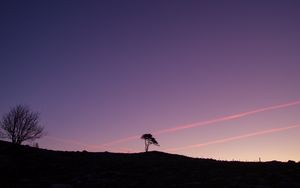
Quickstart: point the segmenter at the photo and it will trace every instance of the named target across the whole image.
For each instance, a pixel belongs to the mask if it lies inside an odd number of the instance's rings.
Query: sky
[[[140,152],[144,151],[143,141],[138,137],[145,133],[152,133],[159,143],[160,147],[150,146],[150,150],[155,150],[202,158],[211,158],[223,160],[262,161],[275,160],[285,161],[290,160],[300,161],[300,38],[300,2],[289,0],[284,1],[252,0],[208,0],[198,1],[168,0],[123,1],[107,0],[102,1],[54,0],[35,0],[25,1],[5,0],[0,2],[0,116],[16,105],[21,104],[28,105],[32,111],[39,112],[41,123],[45,128],[47,135],[37,141],[40,147],[55,150],[80,151]]]

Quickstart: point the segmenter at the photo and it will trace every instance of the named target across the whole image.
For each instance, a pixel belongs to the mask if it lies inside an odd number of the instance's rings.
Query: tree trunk
[[[145,138],[145,152],[148,152],[149,144]]]

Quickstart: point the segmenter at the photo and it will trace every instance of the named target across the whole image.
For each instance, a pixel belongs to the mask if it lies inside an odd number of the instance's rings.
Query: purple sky
[[[253,1],[182,1],[70,1],[14,1],[8,0],[0,2],[0,111],[1,115],[17,104],[28,104],[32,110],[41,112],[41,121],[47,131],[47,136],[39,140],[40,147],[61,150],[113,151],[118,152],[143,151],[143,142],[139,140],[131,140],[102,148],[101,145],[144,133],[154,133],[160,130],[214,119],[300,100],[300,1]],[[190,156],[232,160],[256,160],[260,157],[264,160],[300,160],[300,128],[296,127],[254,136],[214,143],[218,140],[291,126],[300,124],[300,104],[262,112],[239,118],[181,130],[155,135],[161,147],[149,148],[167,152],[171,148],[177,148],[206,143],[213,143],[203,147],[196,147],[177,150],[172,152]]]

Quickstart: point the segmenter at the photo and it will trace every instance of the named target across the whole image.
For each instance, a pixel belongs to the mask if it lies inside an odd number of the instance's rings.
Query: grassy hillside
[[[1,188],[12,187],[33,187],[66,188],[93,187],[103,188],[108,187],[218,187],[291,187],[300,187],[300,164],[292,162],[285,163],[279,162],[228,162],[205,159],[198,159],[158,152],[154,152],[131,154],[126,154],[103,152],[96,153],[84,152],[69,152],[53,151],[22,146],[15,146],[6,142],[0,141],[0,168]]]

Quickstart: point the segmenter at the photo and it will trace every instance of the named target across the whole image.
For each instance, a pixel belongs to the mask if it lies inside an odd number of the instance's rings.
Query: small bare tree
[[[159,145],[155,138],[150,134],[143,134],[141,137],[141,139],[144,139],[145,143],[145,152],[148,152],[149,147],[152,143],[153,144],[157,146],[159,146]]]
[[[36,139],[41,138],[44,134],[44,129],[43,127],[39,125],[39,113],[33,112],[31,112],[29,108],[27,106],[21,105],[17,105],[17,106],[11,109],[8,113],[3,116],[1,121],[0,122],[0,126],[2,130],[2,137],[8,139],[9,139],[15,144],[19,144],[19,145],[24,141],[30,140],[32,141]]]

